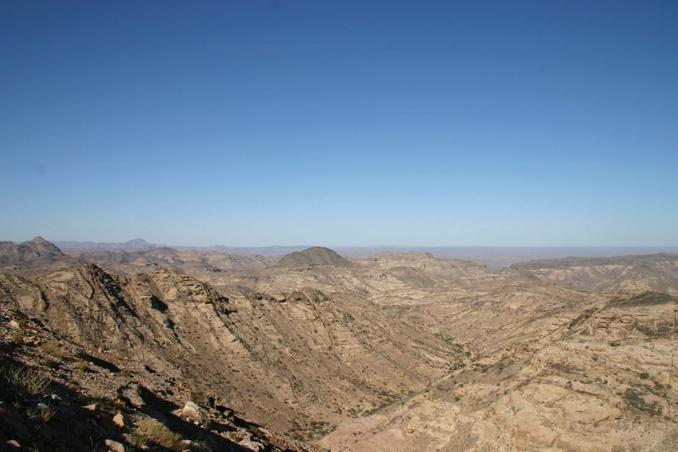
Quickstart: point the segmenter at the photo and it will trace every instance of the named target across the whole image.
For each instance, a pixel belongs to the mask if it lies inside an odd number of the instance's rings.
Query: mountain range
[[[677,344],[678,255],[671,254],[530,261],[495,270],[476,262],[437,257],[427,252],[386,253],[350,258],[320,246],[282,256],[243,256],[214,251],[155,247],[144,250],[83,250],[64,253],[42,238],[20,245],[3,243],[0,254],[5,269],[0,272],[0,354],[5,385],[0,413],[0,439],[39,449],[80,450],[87,448],[181,450],[674,450],[678,444],[673,354]]]

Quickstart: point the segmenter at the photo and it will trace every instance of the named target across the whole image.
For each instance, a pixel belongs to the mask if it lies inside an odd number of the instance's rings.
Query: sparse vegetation
[[[145,439],[146,444],[152,443],[163,447],[170,450],[179,452],[184,449],[184,445],[182,442],[182,437],[178,434],[171,431],[165,425],[154,419],[145,419],[137,422],[133,433],[138,443],[143,443]]]
[[[208,400],[209,398],[207,394],[203,391],[199,389],[193,389],[190,393],[191,400],[199,404],[200,405],[204,405],[208,404]]]
[[[58,359],[63,359],[65,355],[64,352],[56,341],[51,340],[43,343],[39,346],[40,349],[52,357]]]
[[[137,429],[126,435],[126,437],[129,443],[134,447],[138,449],[145,450],[149,445],[149,440],[143,433],[138,431]]]
[[[42,372],[33,368],[25,366],[11,366],[2,370],[2,376],[4,381],[10,385],[19,388],[27,394],[36,396],[43,395],[49,390],[50,382],[49,377]]]
[[[661,414],[662,410],[660,406],[654,401],[647,401],[643,394],[639,389],[630,388],[624,393],[624,397],[627,403],[633,408],[639,412],[647,413],[653,415],[657,415]]]
[[[242,432],[238,431],[231,431],[227,433],[228,438],[234,442],[239,442],[243,440],[244,436]]]
[[[83,371],[87,371],[89,368],[89,364],[85,361],[80,360],[80,361],[75,362],[73,366],[74,366],[75,369]]]
[[[29,408],[26,412],[27,416],[32,419],[43,424],[47,423],[56,413],[56,409],[50,404],[40,404],[35,407]]]

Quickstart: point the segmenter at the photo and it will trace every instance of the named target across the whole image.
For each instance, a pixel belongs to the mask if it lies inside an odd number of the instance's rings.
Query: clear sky
[[[0,11],[0,239],[24,240],[38,234],[53,240],[118,241],[140,236],[157,243],[207,245],[559,245],[678,245],[678,2],[674,1],[328,1],[45,1],[3,0]]]

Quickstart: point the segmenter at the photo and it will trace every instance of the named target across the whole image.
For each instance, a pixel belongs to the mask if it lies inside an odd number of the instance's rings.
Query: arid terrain
[[[529,261],[491,270],[479,263],[443,258],[420,252],[379,254],[352,258],[318,247],[279,256],[232,254],[217,250],[175,249],[132,240],[126,247],[115,245],[62,249],[40,237],[25,243],[0,242],[0,357],[2,361],[0,412],[1,447],[29,450],[318,450],[348,451],[583,450],[599,451],[676,450],[678,446],[678,355],[678,255],[669,254]]]

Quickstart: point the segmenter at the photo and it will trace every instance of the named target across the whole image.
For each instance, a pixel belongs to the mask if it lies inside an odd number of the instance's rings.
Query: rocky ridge
[[[21,264],[38,261],[45,263],[63,256],[62,251],[57,246],[38,236],[31,240],[17,244],[13,242],[7,241],[0,242],[0,265],[4,266]]]
[[[84,393],[111,401],[139,401],[139,384],[172,405],[159,404],[136,419],[182,429],[171,421],[177,410],[232,413],[245,427],[229,420],[241,430],[267,433],[240,438],[250,447],[311,448],[319,446],[337,450],[379,450],[387,443],[391,450],[537,450],[548,448],[560,450],[675,450],[676,444],[673,351],[676,347],[676,268],[673,257],[665,255],[581,260],[538,261],[493,272],[473,262],[437,258],[427,253],[387,253],[348,261],[351,265],[332,265],[324,258],[287,266],[270,261],[227,267],[222,252],[197,253],[160,248],[131,255],[127,252],[109,253],[96,264],[84,262],[84,254],[0,272],[0,307],[7,324],[29,322],[31,335],[45,338],[25,345],[9,333],[4,350],[18,350],[22,364],[39,368],[43,342],[56,341],[70,356],[57,364],[72,371],[62,379],[86,386]],[[130,371],[115,390],[103,383],[87,387],[88,374],[70,369],[81,352]],[[133,447],[127,436],[100,436]],[[224,266],[217,271],[209,267],[211,258]],[[208,428],[213,435],[233,427]],[[221,450],[209,442],[206,450]],[[199,438],[198,431],[182,437]]]
[[[331,249],[322,247],[312,247],[301,251],[293,252],[282,257],[278,262],[278,266],[287,267],[310,266],[324,265],[341,266],[350,266],[351,262],[341,256]]]

